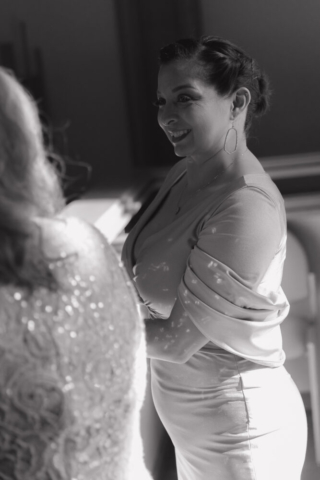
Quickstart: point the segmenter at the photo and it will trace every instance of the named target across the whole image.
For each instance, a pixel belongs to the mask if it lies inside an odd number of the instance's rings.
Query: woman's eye
[[[157,98],[153,103],[154,106],[159,107],[164,105],[165,104],[165,100],[162,98]]]
[[[193,99],[188,95],[186,94],[180,94],[179,96],[178,94],[177,100],[173,103],[183,103],[183,104],[187,103]],[[166,100],[162,97],[158,97],[153,103],[153,105],[157,107],[161,107],[165,105],[166,104]]]
[[[182,103],[186,103],[191,100],[193,99],[188,95],[184,94],[182,94],[178,96],[178,102]]]

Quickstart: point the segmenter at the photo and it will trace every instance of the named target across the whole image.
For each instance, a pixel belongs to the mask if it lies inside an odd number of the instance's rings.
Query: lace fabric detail
[[[92,249],[92,271],[88,267],[90,259],[82,263],[80,254],[62,255],[49,265],[61,286],[58,292],[50,292],[43,288],[37,290],[29,297],[26,291],[9,286],[0,289],[0,480],[122,480],[131,478],[129,470],[130,458],[134,434],[133,429],[144,392],[145,372],[143,328],[136,309],[136,299],[126,277],[110,247],[94,231],[95,241],[89,239],[87,253]]]

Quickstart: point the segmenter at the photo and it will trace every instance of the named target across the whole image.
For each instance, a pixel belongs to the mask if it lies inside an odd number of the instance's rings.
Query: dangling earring
[[[232,125],[227,132],[225,139],[224,146],[224,150],[228,155],[232,154],[237,150],[238,136],[236,128],[235,129],[233,122]],[[236,132],[235,133],[235,145],[233,150],[231,151],[230,152],[227,148],[227,143],[229,135],[232,135],[232,131]]]

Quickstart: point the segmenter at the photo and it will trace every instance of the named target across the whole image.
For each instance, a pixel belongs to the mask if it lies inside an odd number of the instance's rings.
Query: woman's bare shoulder
[[[50,218],[39,218],[33,219],[40,230],[41,246],[46,256],[54,258],[61,256],[63,257],[74,253],[86,255],[90,252],[91,255],[97,254],[101,248],[109,247],[107,241],[99,231],[93,226],[79,218],[73,217],[64,217],[63,214],[58,216]]]
[[[125,285],[128,281],[125,270],[120,266],[121,263],[113,248],[99,230],[92,225],[76,217],[70,217],[66,218],[61,216],[50,219],[37,219],[36,221],[40,228],[41,234],[41,247],[46,258],[50,261],[62,260],[64,265],[69,265],[69,269],[83,277],[94,276],[96,287],[105,288],[111,284]],[[137,300],[130,289],[130,294],[132,297],[132,302]],[[63,262],[65,258],[68,262]],[[67,260],[71,258],[71,263]]]

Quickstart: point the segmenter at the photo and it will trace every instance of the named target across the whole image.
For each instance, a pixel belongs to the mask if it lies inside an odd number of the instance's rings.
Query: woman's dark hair
[[[161,49],[159,57],[160,66],[174,61],[185,60],[195,60],[202,68],[200,75],[205,82],[215,87],[216,91],[222,96],[229,96],[241,87],[247,87],[251,94],[251,101],[248,107],[245,128],[247,133],[253,118],[263,115],[268,108],[270,95],[271,93],[268,79],[265,74],[261,71],[256,62],[250,57],[240,48],[228,41],[215,36],[204,36],[198,40],[192,39],[182,39],[166,46]]]
[[[64,204],[63,197],[58,178],[53,167],[48,160],[44,145],[41,125],[36,104],[12,73],[0,67],[0,284],[5,285],[10,284],[25,287],[32,291],[36,286],[43,286],[49,288],[56,288],[56,284],[41,247],[41,230],[32,219],[38,217],[51,217],[61,210]]]

